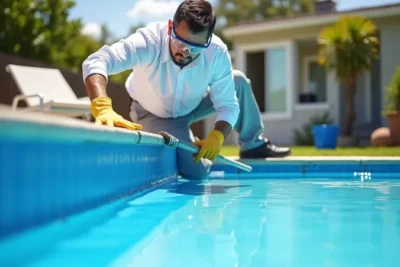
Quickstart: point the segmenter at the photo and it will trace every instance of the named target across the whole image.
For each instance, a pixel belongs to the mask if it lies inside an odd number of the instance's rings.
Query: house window
[[[282,47],[268,49],[265,55],[265,59],[267,67],[266,68],[265,100],[266,106],[265,111],[268,113],[282,113],[286,112],[286,105],[287,83],[287,79],[286,52],[286,48]]]
[[[317,59],[315,56],[303,57],[303,89],[299,96],[299,103],[323,103],[327,102],[326,89],[327,88],[326,81],[327,77],[326,76],[326,72],[325,68],[317,63]]]
[[[265,111],[265,96],[266,94],[264,89],[265,85],[266,78],[265,71],[265,51],[257,51],[255,52],[250,52],[246,53],[246,66],[247,66],[246,70],[248,78],[251,80],[252,89],[257,103],[261,112],[264,113]]]
[[[295,48],[293,44],[289,42],[282,42],[278,43],[264,43],[253,45],[244,46],[241,48],[244,52],[245,58],[239,60],[239,66],[244,69],[246,74],[251,81],[253,92],[258,105],[264,119],[283,119],[290,118],[292,110],[291,99],[292,96],[291,91],[294,84],[293,75],[296,55],[294,54]]]

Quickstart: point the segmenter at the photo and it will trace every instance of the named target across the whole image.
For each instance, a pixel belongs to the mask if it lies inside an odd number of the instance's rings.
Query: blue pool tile
[[[0,142],[0,236],[8,235],[24,229],[57,219],[62,219],[68,216],[106,203],[141,189],[151,186],[156,182],[169,177],[177,177],[176,154],[174,148],[159,146],[132,146],[112,144],[94,143],[31,142],[5,139]]]
[[[321,160],[322,161],[314,160],[302,160],[294,161],[288,160],[286,161],[256,161],[244,162],[252,167],[251,173],[241,170],[231,166],[228,166],[217,163],[213,166],[212,170],[223,171],[227,174],[240,174],[244,176],[247,174],[252,177],[256,176],[260,176],[260,174],[274,175],[277,177],[288,177],[289,175],[297,177],[309,177],[314,176],[318,177],[319,174],[323,174],[330,173],[337,176],[344,177],[350,177],[355,173],[369,172],[377,174],[389,173],[393,174],[388,176],[392,176],[397,173],[400,173],[400,162],[396,161],[371,161],[351,160],[347,161]],[[280,175],[283,173],[287,175]]]
[[[311,162],[305,165],[306,170],[304,170],[308,173],[316,172],[319,173],[323,172],[334,173],[348,173],[359,172],[364,171],[364,167],[361,163],[357,162]]]
[[[364,161],[363,164],[365,166],[365,170],[369,172],[376,173],[383,173],[387,172],[392,173],[399,173],[400,171],[400,162],[388,162],[382,163],[384,162],[378,162]]]

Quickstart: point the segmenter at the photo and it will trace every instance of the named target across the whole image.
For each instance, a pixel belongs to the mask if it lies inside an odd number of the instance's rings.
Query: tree
[[[130,27],[128,31],[130,35],[131,34],[134,34],[138,29],[146,26],[146,24],[144,23],[138,23],[137,25],[133,26]]]
[[[85,35],[78,35],[70,40],[66,43],[64,48],[64,52],[66,56],[64,61],[58,63],[56,67],[67,68],[74,72],[82,72],[82,64],[85,59],[91,54],[97,51],[102,45],[102,44],[93,38],[89,36]]]
[[[345,83],[346,89],[346,117],[344,126],[342,129],[342,136],[352,136],[353,130],[353,125],[356,118],[355,106],[356,80],[358,74],[370,70],[372,61],[379,57],[379,41],[377,35],[377,29],[375,24],[371,21],[365,18],[357,16],[343,16],[333,25],[325,28],[321,31],[318,38],[318,42],[320,46],[318,62],[329,70],[335,70],[337,79]]]
[[[236,23],[244,21],[262,19],[266,19],[279,16],[288,16],[296,14],[303,14],[312,12],[314,9],[314,3],[318,0],[219,0],[217,6],[218,19],[224,21],[225,25],[230,26]]]
[[[3,23],[0,24],[0,51],[17,55],[22,57],[35,59],[54,64],[62,64],[68,56],[64,51],[65,43],[79,35],[82,25],[80,19],[68,20],[69,10],[75,5],[75,1],[61,0],[38,0],[34,1],[28,0],[21,0],[17,1],[11,0],[2,0],[0,3],[0,13]]]
[[[257,5],[255,1],[249,0],[219,0],[217,6],[216,11],[218,15],[218,20],[221,20],[225,22],[227,26],[229,26],[238,22],[255,19],[257,11]]]
[[[101,27],[101,33],[99,42],[102,44],[108,44],[112,43],[113,37],[114,39],[112,32],[111,32],[106,24],[102,24]]]
[[[222,30],[225,26],[230,26],[239,22],[245,21],[265,19],[281,16],[288,16],[298,14],[302,14],[311,13],[314,9],[314,3],[318,0],[218,0],[216,11],[218,15],[218,24],[214,32],[227,44],[230,50],[232,47],[232,43],[223,35]]]
[[[229,50],[232,49],[232,42],[224,36],[222,31],[222,27],[216,27],[214,31],[214,34],[221,38],[221,39],[227,46]]]

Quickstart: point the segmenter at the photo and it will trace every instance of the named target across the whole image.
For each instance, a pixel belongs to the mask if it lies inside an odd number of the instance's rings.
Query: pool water
[[[203,182],[191,182],[180,180],[167,184],[136,198],[124,199],[97,213],[81,215],[73,220],[42,228],[26,242],[25,246],[13,260],[28,266],[184,266],[293,266],[297,267],[304,266],[398,266],[400,259],[400,179],[384,180],[290,179],[228,179],[214,179]]]

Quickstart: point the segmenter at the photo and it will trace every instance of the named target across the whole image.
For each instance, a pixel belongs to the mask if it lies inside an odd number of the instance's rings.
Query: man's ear
[[[168,20],[168,35],[172,34],[171,33],[172,27],[172,20]]]

